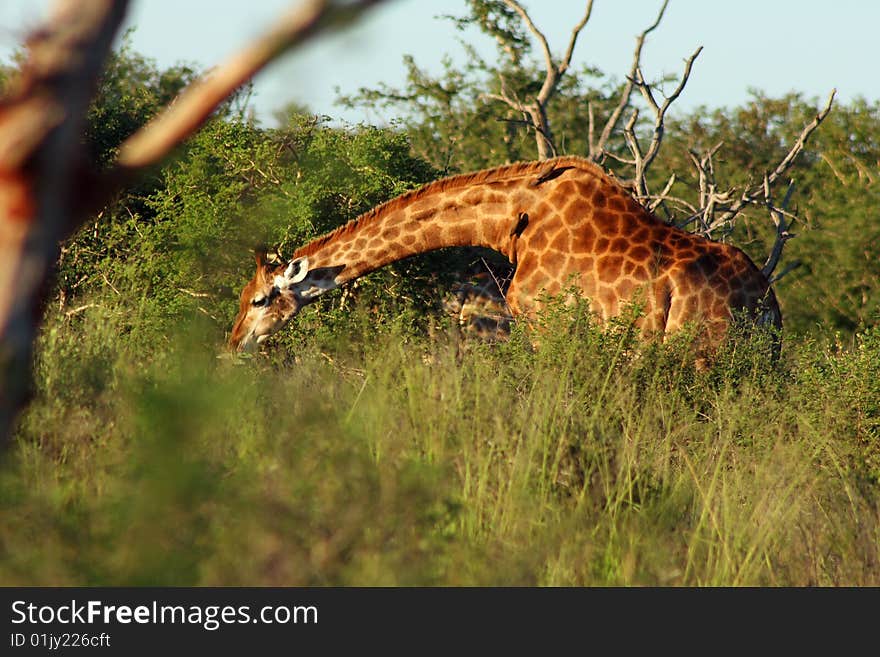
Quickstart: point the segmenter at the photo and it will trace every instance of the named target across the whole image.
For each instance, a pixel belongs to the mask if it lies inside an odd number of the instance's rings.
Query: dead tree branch
[[[650,143],[645,154],[637,159],[637,165],[634,177],[636,193],[640,200],[648,196],[647,180],[646,173],[659,152],[665,130],[665,116],[670,106],[679,96],[686,85],[691,73],[694,61],[702,51],[702,45],[685,61],[685,68],[679,83],[671,94],[660,105],[656,100],[650,85],[646,82],[640,68],[636,70],[635,84],[654,113],[654,124]],[[633,133],[633,138],[629,143],[634,143],[635,137]]]
[[[49,272],[59,253],[59,242],[81,225],[88,213],[96,210],[122,186],[165,157],[176,146],[199,128],[226,97],[275,57],[319,33],[347,23],[380,0],[306,0],[282,18],[276,27],[218,68],[213,74],[193,84],[164,114],[126,141],[114,168],[103,174],[88,165],[83,139],[86,113],[114,38],[129,6],[127,0],[56,0],[46,24],[27,39],[27,55],[19,76],[0,101],[0,446],[5,444],[18,413],[30,395],[32,345],[47,296]]]
[[[789,225],[786,221],[786,211],[795,187],[794,180],[790,181],[783,200],[778,209],[773,203],[769,176],[765,174],[764,179],[764,197],[766,206],[776,229],[776,237],[771,252],[762,268],[762,272],[769,280],[777,265],[785,243],[795,236],[788,231]]]
[[[690,150],[689,155],[698,175],[699,193],[699,208],[676,225],[683,228],[697,221],[696,232],[715,239],[729,234],[733,229],[736,219],[747,205],[762,205],[768,211],[775,230],[774,244],[762,268],[764,275],[773,283],[800,264],[792,263],[774,276],[786,242],[795,236],[789,231],[792,223],[798,219],[796,213],[788,211],[788,206],[794,190],[794,183],[791,179],[782,202],[778,205],[774,202],[772,192],[773,185],[790,170],[798,154],[803,150],[808,139],[830,112],[837,91],[833,89],[825,105],[803,129],[786,154],[772,170],[764,174],[762,184],[748,187],[737,195],[733,190],[719,192],[715,179],[713,159],[722,144],[718,144],[701,156]]]
[[[724,142],[719,142],[701,157],[694,150],[689,150],[688,154],[698,173],[698,186],[699,192],[698,201],[699,209],[695,209],[691,216],[684,221],[677,223],[679,227],[683,228],[698,220],[699,224],[697,232],[707,235],[714,215],[714,210],[718,202],[729,202],[729,194],[717,192],[717,188],[713,158],[722,146]]]
[[[665,129],[665,116],[672,103],[677,99],[687,83],[695,60],[702,50],[700,46],[685,62],[684,72],[676,88],[661,104],[657,102],[651,87],[645,80],[640,68],[636,68],[634,76],[628,84],[628,88],[638,88],[647,104],[654,114],[654,120],[651,138],[646,150],[640,145],[636,130],[639,114],[638,108],[633,108],[629,119],[623,128],[623,133],[626,144],[632,156],[631,160],[616,159],[634,167],[634,173],[630,185],[637,200],[646,205],[656,207],[662,203],[662,196],[653,198],[649,191],[647,181],[647,172],[659,152]],[[602,160],[607,154],[602,141],[601,155],[597,155],[593,160]],[[641,37],[636,50],[640,50],[642,41]]]
[[[604,160],[606,154],[605,149],[612,133],[618,125],[624,112],[629,107],[637,76],[637,72],[641,66],[641,52],[648,35],[658,27],[665,13],[669,0],[664,1],[654,22],[638,35],[630,69],[626,79],[626,83],[616,106],[612,111],[602,131],[598,141],[594,142],[591,134],[589,142],[589,157],[594,161],[600,163]]]
[[[812,121],[805,126],[789,151],[767,177],[771,186],[789,170],[798,154],[802,151],[808,139],[830,112],[837,89],[832,89],[824,108],[818,112]],[[763,183],[743,192],[740,198],[729,207],[725,213],[714,222],[719,225],[726,224],[732,221],[737,214],[748,204],[753,203],[764,190]]]
[[[525,102],[507,92],[504,79],[500,76],[502,90],[500,94],[485,94],[482,98],[501,101],[522,115],[535,132],[535,136],[539,159],[547,159],[556,155],[556,150],[550,125],[547,114],[547,105],[557,89],[560,81],[569,68],[578,37],[588,22],[592,12],[593,0],[588,0],[582,17],[572,30],[564,55],[558,62],[554,58],[545,35],[538,29],[528,13],[517,0],[504,0],[505,4],[518,15],[540,45],[545,65],[545,78],[540,89],[533,99]]]

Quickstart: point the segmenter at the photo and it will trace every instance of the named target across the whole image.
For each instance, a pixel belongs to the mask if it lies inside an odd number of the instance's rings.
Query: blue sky
[[[845,103],[860,95],[874,101],[880,97],[880,85],[876,71],[880,2],[864,0],[672,0],[663,22],[650,36],[642,57],[647,78],[680,72],[684,59],[700,45],[704,46],[686,90],[677,102],[678,108],[730,106],[744,101],[752,87],[777,96],[794,90],[823,100],[834,86]],[[344,111],[333,105],[337,87],[346,93],[383,81],[393,85],[403,82],[402,55],[411,53],[422,67],[438,72],[444,53],[461,62],[460,34],[436,15],[464,13],[464,0],[393,0],[374,10],[356,29],[326,38],[276,62],[256,79],[255,105],[259,116],[271,124],[271,111],[295,100],[318,112],[352,121],[382,122],[392,117],[381,113]],[[134,48],[165,66],[183,61],[205,67],[215,64],[262,31],[292,0],[132,0],[128,24],[135,27]],[[636,34],[653,21],[662,0],[595,0],[594,16],[579,38],[574,65],[589,64],[619,78],[628,70]],[[544,30],[555,53],[564,49],[571,27],[583,13],[585,0],[523,0],[538,27]],[[0,0],[0,59],[6,59],[28,28],[36,25],[50,3],[46,0]],[[478,33],[465,36],[487,56],[493,52],[492,42]]]

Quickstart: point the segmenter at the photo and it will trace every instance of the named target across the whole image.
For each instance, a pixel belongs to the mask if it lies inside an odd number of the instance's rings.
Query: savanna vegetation
[[[793,202],[800,220],[783,262],[802,262],[775,285],[785,317],[780,361],[767,360],[763,334],[729,343],[706,372],[693,369],[686,334],[661,345],[638,347],[629,317],[600,330],[582,306],[572,309],[552,305],[540,320],[541,348],[533,348],[528,326],[516,325],[508,341],[484,342],[467,337],[442,310],[441,297],[457,273],[493,255],[471,250],[444,252],[390,266],[311,306],[251,359],[222,359],[224,339],[237,309],[237,292],[252,272],[252,247],[276,244],[282,253],[388,199],[444,175],[535,157],[535,136],[486,93],[498,73],[474,54],[472,67],[433,80],[410,59],[408,88],[365,90],[345,103],[384,103],[399,119],[391,127],[345,126],[293,108],[269,128],[251,119],[246,90],[229,102],[166,166],[115,199],[63,245],[35,354],[35,396],[20,420],[0,473],[0,584],[27,585],[880,585],[880,121],[880,104],[864,99],[836,106],[798,158]],[[739,185],[779,161],[818,103],[796,94],[774,99],[757,92],[745,104],[669,114],[663,149],[650,172],[658,188],[675,171],[677,195],[693,198],[696,187],[688,148],[701,153],[724,141],[718,176]],[[112,57],[90,114],[89,143],[96,162],[110,161],[118,144],[166,103],[195,73],[185,66],[163,71],[125,46]],[[548,108],[557,148],[571,154],[587,153],[582,119],[587,102],[606,115],[621,84],[592,69],[567,73]],[[505,83],[528,95],[530,56],[524,37],[476,1],[469,21],[515,46]],[[725,237],[762,262],[773,236],[764,208],[748,208]],[[624,152],[623,137],[616,133],[608,149]]]

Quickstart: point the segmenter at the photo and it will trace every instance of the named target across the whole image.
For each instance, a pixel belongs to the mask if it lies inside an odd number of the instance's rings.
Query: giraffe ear
[[[290,285],[298,283],[305,279],[308,273],[309,265],[308,257],[302,257],[291,260],[284,272],[283,276],[287,284]]]
[[[283,263],[283,259],[277,250],[271,252],[264,246],[255,247],[254,254],[256,263],[259,268],[263,268],[268,266],[272,266],[276,267]]]

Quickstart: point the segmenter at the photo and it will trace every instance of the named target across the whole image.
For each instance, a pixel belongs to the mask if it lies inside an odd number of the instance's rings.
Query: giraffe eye
[[[262,307],[268,305],[269,300],[269,296],[257,296],[252,301],[252,305],[255,307]]]

